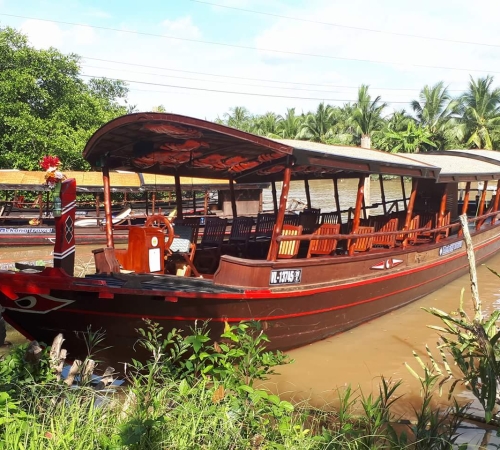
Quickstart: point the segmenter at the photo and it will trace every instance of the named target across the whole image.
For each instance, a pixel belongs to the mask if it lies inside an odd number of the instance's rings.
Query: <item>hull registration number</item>
[[[283,269],[281,270],[271,270],[269,285],[293,284],[300,284],[301,280],[302,269]]]

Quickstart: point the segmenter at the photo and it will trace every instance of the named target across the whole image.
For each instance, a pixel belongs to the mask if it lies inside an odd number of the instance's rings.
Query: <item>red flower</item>
[[[50,168],[57,168],[59,167],[61,163],[58,157],[56,156],[46,155],[46,157],[45,155],[40,163],[41,167],[46,171]]]

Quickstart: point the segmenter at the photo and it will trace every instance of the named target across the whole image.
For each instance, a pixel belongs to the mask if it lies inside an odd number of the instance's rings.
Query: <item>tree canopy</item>
[[[49,154],[58,156],[62,162],[64,169],[83,170],[89,168],[81,156],[83,148],[94,131],[110,120],[127,112],[127,108],[122,105],[126,100],[128,89],[124,82],[104,79],[90,79],[87,83],[81,79],[80,57],[74,54],[66,55],[53,48],[46,50],[39,50],[29,45],[27,37],[10,27],[0,28],[0,168],[31,170],[40,170],[39,163],[42,157]]]

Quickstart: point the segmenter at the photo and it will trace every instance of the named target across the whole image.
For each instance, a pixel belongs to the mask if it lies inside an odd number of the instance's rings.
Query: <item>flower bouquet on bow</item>
[[[61,217],[62,205],[60,196],[61,182],[67,178],[60,170],[61,162],[58,157],[47,155],[42,160],[40,163],[41,167],[45,170],[45,184],[52,190],[53,204],[53,217]]]

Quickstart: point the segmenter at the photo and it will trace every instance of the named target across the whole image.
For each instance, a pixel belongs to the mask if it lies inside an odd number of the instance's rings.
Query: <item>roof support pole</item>
[[[193,200],[192,206],[193,204],[193,214],[196,214],[196,192],[193,188],[192,193],[193,198],[192,202]]]
[[[279,249],[280,244],[277,240],[277,237],[281,235],[283,226],[290,184],[291,176],[291,168],[292,164],[288,162],[284,171],[284,176],[283,180],[278,213],[276,218],[276,222],[274,227],[271,241],[267,260],[276,261]]]
[[[207,191],[205,191],[204,196],[204,201],[203,214],[206,215],[208,214],[209,195],[209,192]]]
[[[441,200],[440,205],[439,216],[437,220],[437,227],[439,227],[443,226],[443,223],[446,211],[447,196],[448,190],[448,184],[444,184],[443,191]],[[438,243],[441,237],[441,232],[437,232],[436,234],[435,232],[435,241]]]
[[[484,181],[483,189],[481,195],[479,207],[477,216],[481,216],[484,214],[484,210],[486,195],[487,193],[488,181]],[[480,220],[482,221],[476,221],[476,230],[480,230],[479,229],[484,222],[484,220]]]
[[[278,212],[278,206],[277,197],[276,182],[274,181],[273,180],[271,184],[272,190],[273,204],[274,212],[277,216]]]
[[[403,200],[403,204],[404,210],[407,210],[407,203],[405,187],[404,178],[403,176],[400,177],[402,193]],[[413,185],[412,188],[413,190]]]
[[[381,197],[384,215],[388,214],[387,213],[387,209],[385,193],[383,178],[382,174],[379,174],[379,181],[380,185]]]
[[[309,210],[311,207],[311,201],[310,190],[309,181],[306,179],[304,179],[304,185],[306,197],[307,207]]]
[[[498,211],[500,199],[500,180],[498,180],[494,203],[493,210],[494,211]],[[493,225],[496,221],[497,216],[496,215],[492,217],[492,223]]]
[[[461,213],[462,215],[467,214],[468,207],[469,203],[470,192],[471,182],[467,182],[463,199],[463,204]],[[461,227],[458,231],[458,236],[463,236],[463,231]],[[500,184],[500,179],[499,182]]]
[[[100,216],[100,194],[98,193],[96,193],[95,198],[96,217],[96,225],[99,226]]]
[[[107,247],[114,247],[113,232],[112,222],[111,199],[110,181],[109,168],[105,164],[102,169],[103,177],[104,199],[105,216],[106,244]]]
[[[406,208],[406,198],[404,204],[407,212],[405,220],[405,224],[403,230],[408,231],[410,228],[413,212],[415,202],[418,188],[418,179],[413,177],[412,182],[412,188],[410,196],[408,203]],[[405,249],[408,243],[409,234],[405,234],[402,245]],[[401,177],[402,183],[403,186],[403,177]],[[404,191],[404,186],[402,190]],[[405,197],[404,192],[403,195]]]
[[[233,219],[237,217],[237,209],[235,193],[234,186],[234,181],[231,177],[229,181],[230,191],[231,203]]]
[[[146,189],[145,194],[145,206],[146,216],[150,215],[149,214],[149,193]]]
[[[179,219],[183,219],[183,215],[182,196],[182,192],[179,173],[178,175],[177,171],[174,176],[175,181],[175,185],[176,201],[177,216]]]
[[[358,187],[354,214],[352,228],[350,234],[355,234],[359,228],[361,212],[362,207],[364,199],[365,176],[360,176],[358,183]],[[356,242],[355,240],[350,240],[349,243],[348,253],[352,256],[354,254],[354,250]]]
[[[156,191],[153,191],[152,196],[152,214],[154,215],[156,211]]]
[[[335,176],[335,178],[333,178],[334,190],[334,195],[336,207],[336,209],[338,216],[338,223],[342,225],[341,209],[339,195],[338,184],[338,180]]]

